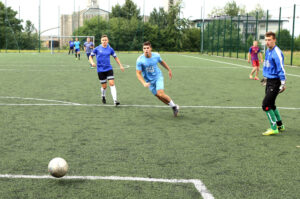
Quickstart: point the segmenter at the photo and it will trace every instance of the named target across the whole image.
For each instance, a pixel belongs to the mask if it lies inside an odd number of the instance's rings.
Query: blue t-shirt
[[[146,82],[150,82],[151,83],[156,81],[159,77],[163,77],[162,74],[162,73],[157,64],[158,62],[160,63],[163,61],[158,53],[150,53],[153,55],[149,58],[147,58],[144,54],[140,56],[137,60],[136,65],[136,70],[142,71],[142,74]]]
[[[74,47],[74,42],[73,41],[69,41],[69,45],[70,47]]]
[[[110,55],[114,57],[115,58],[117,57],[115,52],[114,52],[113,48],[110,47],[110,45],[106,45],[108,46],[105,48],[101,45],[99,45],[92,51],[91,56],[96,56],[97,62],[97,71],[100,72],[105,72],[113,69],[112,68],[110,61]]]
[[[85,41],[84,46],[86,49],[86,53],[91,53],[93,49],[92,47],[94,46],[93,42],[86,42]]]
[[[76,49],[80,49],[80,41],[76,41],[74,42],[75,48]]]

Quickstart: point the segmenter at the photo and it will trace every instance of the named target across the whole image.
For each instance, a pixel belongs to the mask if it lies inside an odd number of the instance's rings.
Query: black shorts
[[[262,105],[263,110],[267,111],[271,109],[274,110],[276,109],[275,102],[276,98],[279,93],[281,83],[280,79],[267,79],[266,87],[265,92],[265,96],[263,100]]]
[[[74,47],[70,47],[70,50],[74,50]]]
[[[98,77],[100,81],[101,84],[103,84],[107,82],[107,80],[114,80],[114,75],[113,70],[108,70],[110,71],[102,72],[98,72]]]

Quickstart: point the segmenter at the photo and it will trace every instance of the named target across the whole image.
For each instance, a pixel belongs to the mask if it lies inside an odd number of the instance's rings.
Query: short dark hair
[[[108,36],[104,34],[104,35],[101,36],[101,38],[107,37],[108,39]]]
[[[270,31],[266,33],[265,36],[267,37],[271,37],[271,35],[273,39],[276,39],[276,34],[273,32]]]
[[[143,46],[148,46],[152,47],[151,42],[149,41],[147,41],[143,43]]]

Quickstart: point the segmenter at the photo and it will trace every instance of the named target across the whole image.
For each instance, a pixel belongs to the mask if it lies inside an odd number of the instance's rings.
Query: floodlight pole
[[[39,52],[40,54],[41,44],[41,18],[40,20],[41,16],[41,0],[39,0]]]
[[[205,0],[203,0],[203,6],[201,10],[202,14],[201,12],[202,18],[202,23],[201,30],[202,34],[201,39],[201,53],[203,53],[203,44],[204,40],[203,42],[204,38],[204,25],[205,19],[204,21],[205,11]]]

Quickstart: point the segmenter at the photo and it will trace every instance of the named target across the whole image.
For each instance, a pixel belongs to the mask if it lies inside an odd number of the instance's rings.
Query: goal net
[[[77,37],[79,42],[80,40],[80,46],[82,51],[84,44],[87,40],[87,38],[90,38],[90,41],[94,43],[95,46],[95,36],[49,36],[49,38],[47,42],[47,46],[52,54],[62,52],[67,52],[69,49],[69,41],[73,40],[74,43],[75,41],[75,40]]]

